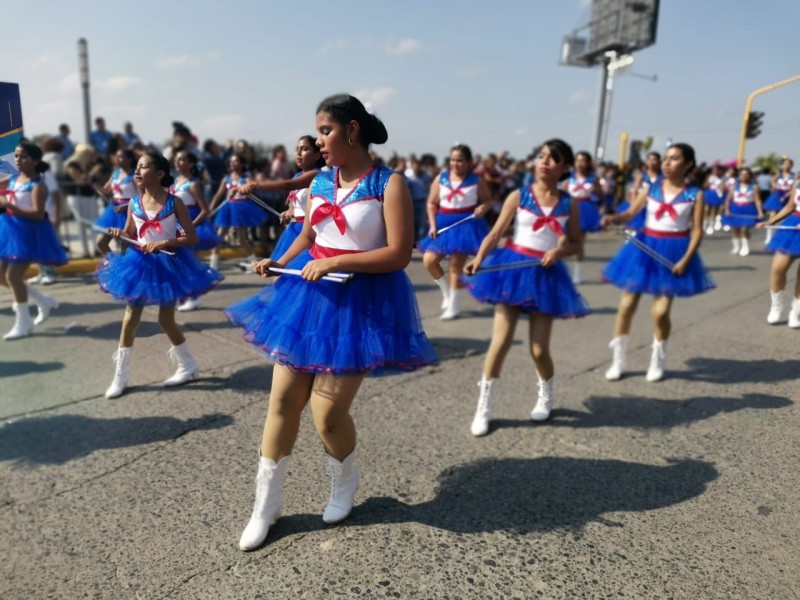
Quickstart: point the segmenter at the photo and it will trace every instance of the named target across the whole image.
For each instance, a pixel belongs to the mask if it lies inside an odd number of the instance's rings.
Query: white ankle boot
[[[177,365],[177,369],[173,376],[162,382],[166,386],[174,386],[182,384],[197,377],[199,373],[198,365],[195,359],[191,354],[188,347],[188,342],[185,341],[178,346],[172,346],[168,351],[169,358]]]
[[[459,290],[455,288],[451,288],[449,301],[446,308],[440,317],[440,320],[446,321],[455,319],[459,316],[460,312]]]
[[[219,264],[220,260],[219,255],[218,253],[212,253],[209,260],[209,265],[211,269],[218,270],[219,268]]]
[[[546,381],[539,377],[538,385],[539,385],[537,402],[530,415],[531,420],[538,422],[546,421],[549,417],[555,400],[553,389],[553,377]]]
[[[34,324],[31,318],[28,303],[13,303],[12,308],[15,314],[15,323],[11,330],[4,335],[3,339],[7,341],[18,339],[29,336],[33,333]]]
[[[740,238],[732,238],[732,247],[731,254],[733,255],[737,255],[740,253],[741,247],[741,242]]]
[[[650,365],[646,375],[646,380],[649,382],[655,382],[660,380],[664,377],[665,355],[665,348],[666,340],[660,341],[654,338],[652,346],[652,351]]]
[[[576,285],[583,283],[582,262],[576,260],[573,265],[572,283]]]
[[[800,298],[794,298],[792,302],[791,309],[789,313],[788,323],[788,327],[796,329],[800,328]]]
[[[35,288],[29,285],[27,287],[28,294],[34,301],[38,309],[38,313],[33,322],[34,326],[40,324],[49,318],[51,310],[58,308],[59,304],[56,299],[39,291]]]
[[[325,523],[332,524],[344,520],[350,513],[353,507],[354,497],[360,482],[360,475],[355,463],[355,450],[341,462],[328,455],[328,472],[331,478],[331,489],[329,501],[322,518]]]
[[[777,324],[782,318],[785,307],[785,296],[783,291],[778,292],[771,292],[771,307],[767,317],[767,322],[770,324]]]
[[[448,308],[450,301],[450,287],[448,283],[448,275],[446,272],[443,276],[438,279],[433,280],[441,290],[442,294],[441,310],[444,311]]]
[[[741,241],[741,246],[739,252],[739,256],[740,256],[744,257],[750,255],[749,240],[746,238],[742,238]]]
[[[487,434],[489,429],[489,424],[493,408],[493,387],[496,380],[483,377],[478,384],[480,391],[476,411],[471,426],[471,433],[475,436],[482,436]]]
[[[239,540],[239,546],[241,550],[246,551],[252,550],[261,546],[267,538],[269,528],[279,517],[283,508],[284,496],[282,487],[287,471],[289,456],[285,456],[277,463],[272,459],[260,457],[258,470],[256,478],[256,490],[254,507],[249,521]]]
[[[191,311],[195,310],[200,307],[201,303],[199,298],[195,299],[189,298],[182,303],[177,307],[177,310],[182,312]]]
[[[115,371],[113,380],[111,384],[107,389],[105,393],[105,398],[115,398],[121,395],[125,389],[129,378],[132,347],[120,347],[112,356],[115,366]]]
[[[612,364],[605,374],[605,378],[610,381],[615,381],[621,378],[626,365],[626,355],[628,344],[628,335],[614,337],[608,346],[612,351]]]

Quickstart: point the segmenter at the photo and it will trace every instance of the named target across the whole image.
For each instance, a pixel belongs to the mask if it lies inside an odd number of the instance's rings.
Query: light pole
[[[89,76],[88,51],[88,45],[85,38],[78,39],[78,49],[80,81],[82,89],[84,116],[85,138],[87,144],[90,143],[91,135],[91,121],[90,100],[89,87],[90,83]]]

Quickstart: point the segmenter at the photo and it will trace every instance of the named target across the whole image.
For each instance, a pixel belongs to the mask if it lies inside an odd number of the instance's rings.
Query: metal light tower
[[[88,145],[91,140],[91,121],[90,100],[89,87],[90,83],[89,76],[88,51],[88,45],[85,38],[79,38],[78,43],[79,69],[80,79],[83,95],[84,120],[85,132],[85,140]]]

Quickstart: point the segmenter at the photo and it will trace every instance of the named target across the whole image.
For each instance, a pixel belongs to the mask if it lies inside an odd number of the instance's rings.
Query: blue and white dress
[[[605,280],[626,291],[639,294],[651,294],[659,296],[692,296],[712,289],[716,286],[705,268],[698,253],[694,253],[684,274],[679,276],[632,243],[627,241],[603,270]],[[689,246],[695,202],[701,192],[698,186],[687,186],[671,198],[664,193],[664,180],[649,188],[647,200],[645,230],[636,237],[642,243],[671,262],[676,263],[683,258]]]
[[[580,219],[580,230],[583,232],[595,232],[601,230],[601,216],[598,208],[593,199],[596,177],[593,173],[589,174],[583,179],[578,179],[576,174],[572,171],[567,183],[567,191],[571,198],[575,200],[579,203]]]
[[[514,306],[525,312],[547,314],[559,318],[582,317],[591,312],[587,302],[577,291],[563,262],[559,260],[547,268],[538,265],[483,272],[479,269],[475,275],[461,278],[475,299],[483,303],[496,304],[500,303]],[[558,246],[559,240],[565,233],[570,213],[570,196],[564,191],[554,207],[542,207],[533,193],[532,185],[520,188],[520,203],[516,212],[513,239],[503,247],[494,249],[483,261],[481,268],[540,259],[546,252]]]
[[[308,192],[308,188],[296,190],[292,190],[288,195],[287,200],[287,206],[293,211],[292,220],[284,230],[279,238],[273,251],[271,257],[276,260],[280,258],[293,243],[299,235],[302,229],[305,218],[305,208]],[[293,178],[297,178],[304,174],[304,172],[297,172]]]
[[[180,199],[186,207],[190,217],[194,221],[200,213],[201,210],[194,195],[189,188],[195,183],[199,183],[196,178],[191,178],[175,184],[170,188],[170,192]],[[222,242],[222,238],[217,234],[209,219],[207,218],[198,224],[195,224],[195,228],[198,238],[198,243],[192,248],[198,250],[209,250],[217,246]]]
[[[787,194],[795,180],[795,173],[786,174],[780,173],[776,179],[775,185],[775,189],[770,195],[764,205],[764,210],[768,212],[779,212],[784,207],[787,200]]]
[[[191,249],[183,246],[169,249],[175,256],[160,252],[146,254],[137,246],[132,246],[123,253],[110,252],[95,273],[95,278],[103,291],[109,293],[117,300],[133,305],[168,305],[190,298],[194,299],[206,293],[224,279],[221,274],[198,260]],[[129,206],[137,232],[137,239],[143,242],[153,242],[178,239],[178,219],[175,214],[175,197],[170,193],[160,211],[144,211],[140,195],[131,199]]]
[[[126,175],[121,169],[117,168],[112,175],[112,201],[106,207],[99,217],[95,220],[95,224],[104,228],[111,228],[124,229],[127,221],[127,208],[123,209],[136,194],[136,190],[134,179],[135,174],[133,170]],[[116,211],[120,208],[120,212]]]
[[[217,212],[214,217],[214,224],[218,227],[256,227],[262,225],[267,219],[267,212],[256,204],[248,200],[247,196],[235,193],[233,189],[247,184],[247,175],[242,175],[235,182],[230,175],[226,175],[225,181],[228,192],[228,200]]]
[[[298,276],[283,275],[257,295],[243,300],[229,307],[225,312],[232,322],[244,328],[244,339],[262,350],[269,359],[296,370],[313,373],[354,374],[370,371],[377,373],[388,370],[411,371],[437,362],[434,350],[423,330],[413,287],[403,270],[374,274],[358,273],[347,283],[325,281],[309,282]],[[343,254],[365,252],[386,246],[386,227],[383,214],[383,196],[392,171],[384,166],[374,165],[351,190],[338,189],[338,169],[319,173],[311,184],[311,225],[316,235],[315,243],[285,265],[291,269],[301,269],[310,261]]]
[[[646,213],[646,209],[643,207],[632,219],[625,224],[626,229],[633,230],[640,233],[645,227]],[[642,179],[639,190],[643,189],[647,190],[651,186],[656,184],[661,180],[662,176],[661,174],[651,177],[648,173],[644,173]],[[630,202],[627,200],[620,204],[619,211],[622,212],[627,211],[630,206]],[[638,191],[636,195],[638,196]]]
[[[46,215],[38,221],[15,213],[14,206],[27,210],[33,210],[33,191],[36,185],[42,183],[41,176],[22,182],[17,174],[10,179],[7,189],[0,192],[10,199],[11,204],[4,214],[0,214],[0,262],[21,264],[34,262],[47,265],[62,265],[68,262],[68,258],[58,239],[52,224]]]
[[[723,206],[725,201],[725,189],[724,180],[720,177],[712,174],[708,176],[704,193],[704,199],[706,206],[714,207]]]
[[[785,218],[779,225],[796,228],[792,230],[775,230],[770,242],[767,244],[766,249],[771,252],[776,252],[796,257],[800,256],[800,229],[796,229],[800,223],[800,187],[795,189],[794,197],[792,200],[794,203],[794,212]]]
[[[733,195],[729,207],[730,216],[724,215],[722,218],[722,223],[731,227],[742,228],[753,228],[758,222],[758,210],[755,200],[755,183],[743,184],[737,180],[733,187]]]
[[[439,204],[436,216],[436,229],[440,230],[464,219],[474,212],[480,202],[478,194],[479,175],[472,171],[458,184],[452,183],[450,171],[444,170],[439,177]],[[435,238],[426,237],[419,241],[418,248],[424,252],[432,252],[440,255],[465,254],[475,254],[484,238],[488,233],[488,225],[483,218],[473,218],[439,235]]]

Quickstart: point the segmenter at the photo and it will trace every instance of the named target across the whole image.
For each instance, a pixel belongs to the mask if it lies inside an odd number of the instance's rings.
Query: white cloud
[[[377,108],[388,103],[392,97],[396,94],[396,90],[391,87],[386,86],[359,90],[353,94],[366,105],[369,104],[373,108]]]
[[[457,77],[462,78],[471,78],[483,76],[487,75],[489,71],[488,67],[476,67],[478,68],[464,69],[460,69],[456,71]]]
[[[238,137],[245,134],[244,128],[246,121],[244,115],[234,114],[228,114],[211,117],[202,121],[198,126],[197,131],[201,131],[203,136],[222,138]]]
[[[80,81],[78,72],[75,71],[61,78],[54,86],[56,91],[66,93],[80,90]]]
[[[202,65],[219,60],[221,54],[215,50],[211,52],[194,54],[180,54],[162,57],[156,60],[156,65],[160,68],[165,69],[187,67],[193,67]]]
[[[386,52],[391,55],[403,55],[415,52],[421,48],[421,42],[413,38],[406,38],[398,40],[387,40],[386,45]]]
[[[516,136],[524,136],[528,134],[529,132],[529,128],[524,126],[517,128],[514,132]]]
[[[318,48],[314,55],[320,56],[332,53],[343,49],[348,46],[348,41],[344,38],[337,38],[337,39]]]
[[[67,105],[64,100],[56,100],[48,102],[40,104],[34,108],[38,115],[43,116],[47,116],[55,114],[61,114],[66,109]]]
[[[101,90],[111,94],[118,93],[131,89],[142,84],[144,82],[139,78],[125,75],[111,77],[105,80],[98,81],[95,85]]]
[[[574,106],[578,105],[583,104],[588,100],[589,96],[586,91],[581,89],[582,90],[577,90],[570,94],[567,101],[569,106]]]
[[[98,111],[99,114],[108,115],[120,114],[126,118],[135,115],[141,115],[145,113],[146,107],[140,104],[131,105],[127,104],[118,105],[102,106],[102,110]]]

